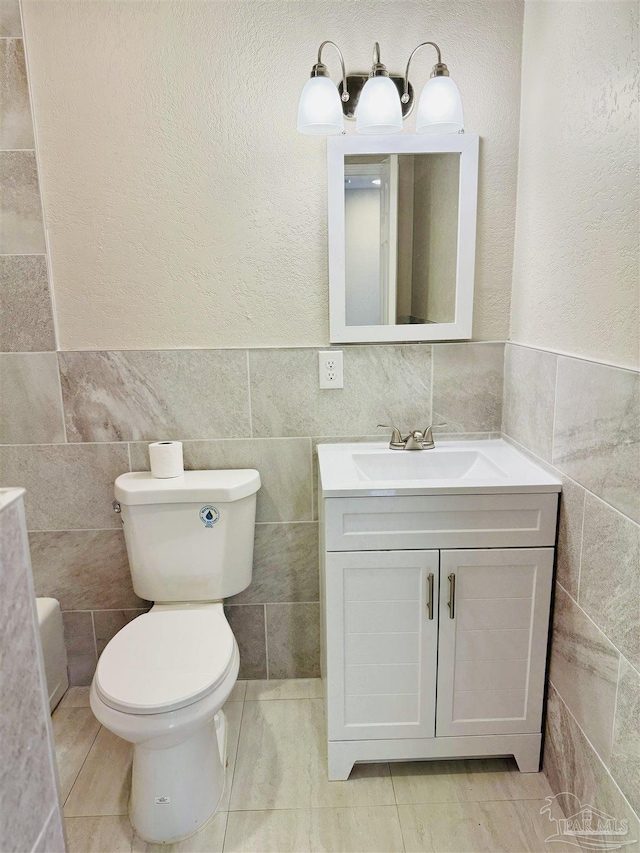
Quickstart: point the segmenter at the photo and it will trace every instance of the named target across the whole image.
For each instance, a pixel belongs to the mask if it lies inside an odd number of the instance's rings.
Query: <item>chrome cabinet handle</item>
[[[448,605],[450,613],[449,615],[451,619],[455,619],[455,600],[456,578],[454,573],[450,573],[448,576],[449,584],[449,598]]]
[[[428,598],[427,603],[428,619],[433,620],[434,589],[434,573],[429,573],[427,578],[428,590]]]

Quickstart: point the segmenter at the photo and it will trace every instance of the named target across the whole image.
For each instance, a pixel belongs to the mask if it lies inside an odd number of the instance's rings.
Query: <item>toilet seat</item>
[[[130,714],[161,714],[191,705],[212,691],[224,679],[232,665],[234,649],[233,634],[221,610],[187,610],[153,611],[136,618],[122,629],[109,643],[100,657],[95,676],[96,690],[104,703],[115,710]]]

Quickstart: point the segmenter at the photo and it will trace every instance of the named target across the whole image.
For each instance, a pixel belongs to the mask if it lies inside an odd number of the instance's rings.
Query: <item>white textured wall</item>
[[[521,131],[511,336],[514,341],[637,367],[639,346],[638,213],[638,6],[636,2],[551,2],[547,0],[526,0],[523,47]]]
[[[367,69],[376,37],[392,72],[402,70],[410,51],[421,39],[437,40],[463,95],[468,130],[482,135],[476,300],[474,336],[479,339],[505,339],[508,330],[516,185],[522,7],[520,0],[472,0],[300,2],[238,0],[175,2],[23,0],[27,47],[39,143],[42,184],[61,343],[63,349],[206,347],[253,345],[322,344],[328,341],[325,141],[298,135],[295,129],[298,96],[321,40],[331,38],[342,45],[350,70]],[[415,61],[414,83],[419,90],[427,79],[434,59],[428,50]],[[328,49],[326,59],[335,76],[337,61]]]

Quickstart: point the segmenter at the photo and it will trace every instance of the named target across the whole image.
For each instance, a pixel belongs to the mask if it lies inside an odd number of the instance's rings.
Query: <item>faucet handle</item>
[[[376,428],[382,428],[391,429],[392,433],[390,441],[390,448],[403,448],[405,444],[405,440],[403,439],[399,429],[395,426],[382,424],[378,424]]]
[[[423,435],[426,437],[428,433],[432,433],[433,428],[445,427],[448,424],[445,422],[441,422],[443,423],[432,424],[427,427],[423,432]]]

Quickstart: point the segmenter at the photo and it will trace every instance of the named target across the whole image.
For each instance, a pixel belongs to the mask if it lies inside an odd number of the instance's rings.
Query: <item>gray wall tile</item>
[[[557,355],[524,347],[507,344],[505,350],[503,431],[513,439],[545,460],[552,461],[553,423],[556,367]]]
[[[56,350],[51,302],[49,293],[46,260],[44,256],[0,256],[0,351],[5,352],[15,351],[20,352]]]
[[[95,444],[79,445],[59,444],[61,445],[0,446],[0,481],[8,485],[23,486],[27,491],[25,498],[29,530],[53,530],[119,528],[122,523],[112,509],[114,480],[129,469],[127,446],[123,444]]]
[[[267,638],[269,678],[314,678],[320,676],[320,604],[297,604],[266,604],[267,624]]]
[[[553,461],[563,472],[636,521],[640,521],[640,374],[630,371],[560,356],[558,367],[558,383],[555,421]]]
[[[584,613],[560,587],[556,586],[555,610],[551,653],[550,678],[577,721],[603,760],[608,761],[611,751],[619,655],[616,650],[607,639],[592,623]]]
[[[109,641],[126,625],[133,620],[147,611],[146,609],[95,610],[93,614],[97,655],[100,656]]]
[[[491,431],[501,430],[503,391],[504,356],[504,343],[489,344],[449,344],[433,346],[433,423],[445,422],[447,426],[439,430],[448,432]]]
[[[640,631],[638,623],[640,612],[640,526],[636,524],[592,495],[586,494],[584,533],[580,579],[579,604],[636,668],[640,668]]]
[[[614,778],[638,815],[640,814],[640,673],[633,668],[624,657],[621,657],[612,752],[610,768]]]
[[[207,441],[186,441],[183,446],[185,468],[190,470],[213,469],[255,468],[259,471],[262,485],[257,497],[257,522],[302,521],[311,520],[311,443],[309,438],[271,439],[250,439]],[[131,443],[132,470],[150,470],[147,443]]]
[[[123,532],[119,530],[72,530],[62,531],[33,532],[29,536],[36,590],[37,595],[54,597],[58,599],[63,610],[114,610],[143,607],[147,604],[135,594],[133,590]]]
[[[318,481],[319,477],[317,448],[318,444],[329,443],[344,443],[383,442],[390,437],[390,431],[381,429],[378,434],[374,434],[367,436],[337,436],[331,437],[327,436],[312,438],[312,467],[313,483],[312,487],[313,495],[313,507],[314,511],[313,516],[314,520],[318,520]]]
[[[39,643],[21,498],[0,511],[0,576],[2,580],[2,594],[0,598],[0,671],[2,675],[2,735],[0,745],[0,849],[14,851],[31,850],[57,801],[56,781],[54,776],[48,724],[49,709],[38,658]]]
[[[316,522],[280,524],[258,524],[256,530],[252,584],[245,590],[228,600],[229,604],[278,602],[319,601],[318,526]]]
[[[238,644],[240,653],[240,664],[239,679],[263,679],[267,677],[265,621],[264,605],[225,606],[225,614]]]
[[[34,141],[23,44],[22,39],[3,39],[0,43],[0,149],[34,149]]]
[[[64,442],[65,438],[57,361],[55,353],[0,353],[0,395],[2,399],[2,417],[0,421],[0,444],[30,444]]]
[[[250,361],[253,429],[256,436],[294,436],[371,434],[379,423],[396,422],[403,429],[421,428],[431,421],[431,347],[426,345],[400,346],[358,346],[344,348],[344,389],[322,391],[318,386],[318,351],[309,349],[250,350]]]
[[[96,654],[92,613],[88,611],[76,611],[62,612],[65,642],[67,652],[69,677],[70,686],[83,686],[91,684],[97,661]]]
[[[173,350],[169,351],[79,352],[59,353],[59,357],[68,437],[70,441],[89,441],[186,439],[250,436],[247,364],[246,352],[242,350]]]
[[[0,185],[3,189],[0,205],[0,254],[43,254],[45,250],[45,243],[37,172],[34,152],[26,151],[2,151],[0,155]]]
[[[559,521],[557,548],[557,580],[577,601],[580,570],[582,535],[585,497],[586,493],[584,489],[566,477],[562,477],[562,492],[560,496]]]
[[[19,0],[0,0],[0,37],[18,37],[22,36],[22,31],[20,15]]]
[[[548,698],[543,769],[555,794],[566,792],[575,796],[583,804],[589,804],[620,820],[627,819],[629,823],[628,840],[640,840],[640,826],[637,817],[626,802],[606,769],[551,684]],[[565,808],[566,814],[572,814],[577,808],[575,801],[568,799]],[[626,847],[630,851],[636,847]]]

